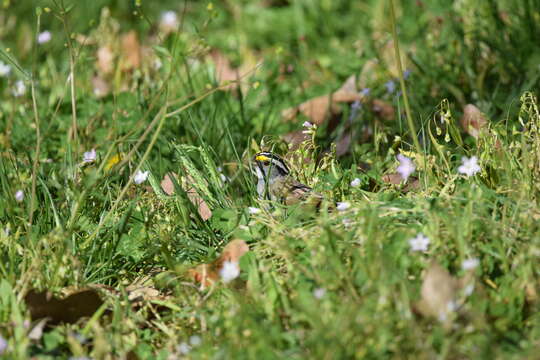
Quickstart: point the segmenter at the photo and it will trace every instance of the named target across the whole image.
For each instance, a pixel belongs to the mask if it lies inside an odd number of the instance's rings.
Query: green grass
[[[10,74],[0,79],[0,336],[9,343],[1,356],[8,359],[89,357],[96,359],[118,358],[163,359],[179,355],[177,346],[199,337],[202,341],[187,354],[193,358],[224,358],[513,359],[534,358],[540,349],[540,271],[538,265],[540,254],[540,114],[537,98],[540,87],[540,0],[455,1],[396,2],[397,34],[409,75],[405,81],[416,133],[410,133],[397,78],[389,1],[249,1],[203,2],[145,1],[121,2],[104,0],[87,2],[49,1],[24,2],[4,1],[0,13],[0,61],[11,66]],[[340,104],[340,116],[319,126],[314,136],[292,151],[280,136],[301,129],[306,117],[284,122],[281,111],[309,99],[335,90],[351,75],[356,75],[360,88],[370,88],[370,98],[385,100],[400,115],[394,120],[379,119],[366,102],[355,115],[349,104]],[[326,199],[320,212],[259,202],[246,160],[261,147],[297,157],[290,163],[297,177],[323,194]],[[58,297],[97,284],[114,290],[98,290],[106,304],[89,319],[46,327],[42,335],[30,339],[30,310],[23,300],[30,289],[47,290]],[[475,286],[471,296],[458,295],[461,307],[451,314],[451,324],[421,314],[421,285],[433,261]],[[230,240],[240,238],[248,243],[251,251],[240,259],[241,278],[202,290],[188,275],[187,269],[215,260]],[[213,65],[206,59],[210,49],[219,49],[234,65],[262,63],[235,91],[220,91]],[[204,222],[177,179],[173,196],[164,195],[159,184],[168,171],[192,178],[191,185],[214,213]],[[396,171],[396,154],[403,151],[414,160],[420,187],[412,192],[384,181],[382,176]],[[464,132],[459,124],[464,105],[471,103],[482,109],[489,123],[477,140]],[[129,51],[122,47],[120,38],[134,29],[144,49],[140,67],[123,71]],[[128,299],[128,285],[139,282],[159,291],[160,298],[133,305]],[[167,35],[158,30],[160,15],[165,10],[175,10],[182,21],[181,30]],[[104,74],[96,64],[96,50],[109,45],[114,58],[111,74]],[[481,172],[469,178],[457,173],[463,156],[478,156]],[[421,232],[431,239],[427,253],[411,252],[408,241]],[[338,158],[332,147],[350,129],[354,130],[348,154]],[[96,96],[92,80],[100,75],[111,87],[108,96]],[[136,169],[151,171],[149,179],[139,186],[131,182]],[[38,46],[35,36],[46,29],[52,32],[52,41]],[[27,93],[16,98],[11,92],[17,80],[25,81]],[[94,163],[82,164],[83,153],[95,147],[98,155]],[[481,263],[473,271],[463,271],[461,263],[473,257]],[[350,201],[348,211],[332,210],[334,202]],[[111,168],[107,163],[117,154],[123,160]],[[385,83],[396,82],[396,92],[388,94]],[[75,87],[68,80],[71,66],[75,72]],[[262,208],[260,214],[249,214],[249,206]],[[23,189],[24,199],[18,203],[14,194]],[[417,137],[421,151],[414,149],[413,137]],[[357,177],[361,186],[349,185]]]

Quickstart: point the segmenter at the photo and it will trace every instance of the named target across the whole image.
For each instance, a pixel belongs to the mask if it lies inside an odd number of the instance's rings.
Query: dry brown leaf
[[[141,46],[136,33],[134,30],[132,30],[122,36],[121,41],[121,47],[122,51],[121,56],[122,70],[129,71],[140,67],[141,63]]]
[[[249,247],[245,241],[239,239],[235,239],[228,243],[223,249],[221,257],[217,260],[221,262],[221,263],[225,261],[238,262],[241,257],[247,252],[249,251]]]
[[[32,327],[27,336],[30,340],[38,341],[42,338],[44,328],[46,324],[49,320],[48,318],[44,318],[39,320],[32,326]]]
[[[196,189],[192,187],[188,187],[188,184],[183,184],[183,187],[186,192],[188,197],[191,202],[198,210],[199,216],[205,221],[212,217],[212,212],[202,197],[197,193]],[[188,176],[188,183],[193,183],[192,179]]]
[[[290,145],[290,149],[292,150],[296,150],[302,142],[306,141],[310,139],[310,137],[307,133],[306,135],[303,130],[296,130],[298,131],[291,132],[284,135],[282,137],[283,140]]]
[[[96,97],[101,98],[108,95],[110,92],[110,87],[109,85],[102,77],[98,76],[94,76],[92,79],[93,92]]]
[[[391,184],[398,185],[403,181],[403,179],[399,173],[391,173],[389,174],[384,174],[382,178],[383,182]]]
[[[313,98],[304,102],[297,106],[283,110],[282,115],[283,118],[288,121],[292,120],[300,113],[309,118],[311,122],[317,125],[321,125],[324,121],[332,115],[338,114],[340,109],[337,103],[349,103],[362,100],[363,96],[358,93],[355,82],[355,76],[353,75],[347,79],[340,89],[331,94],[323,95]]]
[[[396,185],[400,185],[403,181],[404,180],[400,174],[398,173],[389,173],[391,174],[386,174],[382,176],[383,183],[384,182],[390,184]],[[416,190],[420,188],[420,183],[417,177],[409,177],[406,184],[402,189],[403,192],[408,192],[412,190]]]
[[[239,74],[238,69],[234,69],[231,65],[228,59],[220,52],[214,49],[210,54],[210,56],[215,65],[216,77],[220,85],[224,84],[227,82],[233,82],[223,89],[228,90],[232,90],[237,88],[238,84],[236,81],[240,78]]]
[[[61,323],[74,323],[83,317],[90,317],[99,309],[103,302],[95,289],[86,289],[70,295],[63,299],[59,299],[46,292],[39,292],[31,289],[24,298],[27,308],[29,309],[32,320],[45,318],[49,318],[50,324],[55,325]]]
[[[176,179],[176,175],[173,173],[169,173],[164,176],[164,177],[160,184],[164,192],[168,195],[173,195],[175,191],[174,183],[173,182],[171,178],[171,177],[175,177]]]
[[[374,99],[372,102],[372,110],[377,116],[386,121],[389,121],[394,120],[395,116],[395,112],[394,107],[390,104],[382,100],[378,99]]]
[[[488,122],[485,116],[475,105],[471,104],[467,104],[464,108],[462,117],[460,121],[462,127],[464,131],[475,138],[478,138],[479,134],[481,130],[487,127]]]
[[[112,73],[114,68],[114,55],[112,50],[110,46],[106,45],[101,47],[97,51],[97,55],[96,53],[97,59],[96,66],[100,75],[106,75]]]
[[[460,281],[450,275],[448,271],[435,262],[432,262],[430,266],[425,272],[421,289],[421,298],[416,307],[421,314],[427,317],[433,317],[437,319],[447,326],[451,325],[453,318],[452,314],[456,311],[458,307],[457,300],[458,292],[461,286]]]
[[[203,289],[209,286],[218,280],[220,276],[219,273],[223,266],[224,262],[231,262],[238,263],[240,259],[245,253],[249,251],[249,247],[245,241],[239,239],[235,239],[228,243],[224,248],[220,257],[210,264],[201,264],[188,271],[189,276],[193,278],[196,282],[201,284],[201,288]]]
[[[193,179],[188,176],[186,178],[179,182],[182,187],[183,188],[192,204],[196,207],[201,218],[205,221],[209,219],[212,215],[212,212],[204,200],[200,197],[195,188],[189,185],[193,183]],[[164,192],[168,195],[173,195],[175,190],[174,188],[174,184],[171,178],[179,179],[177,175],[173,173],[166,174],[161,182],[161,186]]]
[[[531,282],[532,283],[527,283],[525,286],[525,298],[527,302],[527,303],[532,304],[536,303],[538,300],[538,292],[537,292],[535,284]]]
[[[346,154],[350,151],[352,140],[355,134],[354,131],[347,131],[343,133],[343,134],[338,140],[336,143],[336,157],[340,157]]]
[[[128,293],[128,299],[132,302],[148,301],[153,299],[160,298],[160,293],[156,288],[149,286],[145,286],[131,285],[125,288]]]

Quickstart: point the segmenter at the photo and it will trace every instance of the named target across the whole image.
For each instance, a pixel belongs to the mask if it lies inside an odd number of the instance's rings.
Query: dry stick
[[[74,51],[73,46],[70,35],[65,16],[65,9],[62,8],[63,13],[62,20],[64,31],[67,37],[67,43],[69,51],[70,59],[70,75],[72,115],[72,125],[71,134],[73,138],[75,145],[75,153],[78,154],[77,142],[78,138],[77,129],[78,128],[77,123],[76,103],[75,88],[75,68]]]
[[[397,61],[400,84],[404,100],[405,109],[409,130],[415,147],[418,154],[422,154],[422,150],[417,137],[415,128],[410,109],[408,99],[407,92],[404,79],[402,66],[399,47],[399,43],[397,35],[395,15],[394,5],[394,1],[390,0],[390,6],[391,20],[393,41],[394,43],[395,54]]]
[[[35,202],[36,190],[36,182],[38,166],[40,149],[41,142],[40,125],[39,115],[37,109],[37,103],[35,93],[35,89],[33,76],[32,74],[31,86],[31,90],[33,109],[35,121],[36,129],[36,138],[37,136],[35,154],[33,163],[32,176],[32,182],[31,197],[29,213],[29,230],[32,225],[33,221],[33,211]]]
[[[32,226],[33,222],[33,214],[35,202],[36,192],[36,183],[38,168],[40,150],[41,142],[40,123],[39,114],[37,108],[37,103],[35,91],[35,85],[34,81],[35,71],[35,65],[33,71],[31,75],[31,89],[32,103],[34,115],[36,130],[36,146],[35,153],[33,161],[32,174],[32,180],[31,197],[28,218],[29,219],[28,234],[30,234],[30,230]],[[39,33],[40,25],[40,15],[37,18],[37,33]],[[35,51],[34,56],[34,62],[37,57],[37,51]]]

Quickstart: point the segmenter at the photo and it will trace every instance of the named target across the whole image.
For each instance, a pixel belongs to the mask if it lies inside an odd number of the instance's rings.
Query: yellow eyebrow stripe
[[[268,157],[264,155],[260,155],[256,156],[255,160],[258,161],[268,161],[272,160]]]

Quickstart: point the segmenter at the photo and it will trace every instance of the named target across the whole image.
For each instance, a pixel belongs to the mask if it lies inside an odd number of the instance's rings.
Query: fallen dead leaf
[[[351,147],[352,140],[355,136],[355,132],[353,131],[347,131],[343,133],[343,135],[337,140],[336,145],[336,157],[340,157],[346,154],[350,151]]]
[[[421,290],[421,299],[415,307],[423,316],[436,318],[447,327],[450,326],[453,320],[453,313],[457,310],[458,306],[457,300],[458,292],[461,286],[460,281],[450,275],[448,271],[433,261],[424,274]]]
[[[532,283],[527,283],[525,286],[525,298],[527,302],[527,303],[532,304],[536,303],[538,300],[538,292],[537,292],[535,284],[531,282]]]
[[[282,116],[284,119],[289,121],[295,119],[298,114],[300,113],[309,118],[313,124],[320,125],[324,122],[329,115],[338,111],[339,107],[331,102],[331,99],[329,95],[323,95],[311,99],[302,103],[299,106],[286,109],[282,111]]]
[[[122,70],[127,71],[139,68],[141,64],[141,46],[136,33],[134,30],[132,30],[122,36],[121,41],[121,51],[122,49],[121,58]]]
[[[106,45],[101,47],[97,51],[97,55],[96,53],[97,59],[96,66],[100,75],[107,75],[113,72],[114,66],[114,55],[112,50],[110,46]]]
[[[131,285],[126,288],[126,290],[128,293],[128,299],[132,302],[139,301],[143,301],[141,300],[147,301],[152,299],[159,298],[161,294],[160,294],[159,290],[155,289],[156,288],[149,286],[145,286]]]
[[[224,90],[232,90],[237,88],[238,84],[237,80],[239,80],[240,76],[238,69],[234,69],[231,64],[227,57],[217,50],[213,50],[210,54],[210,58],[211,58],[215,66],[216,78],[220,85],[231,82]]]
[[[93,92],[96,97],[101,98],[108,95],[110,92],[110,87],[109,85],[102,77],[98,76],[94,76],[92,79]]]
[[[286,109],[282,111],[282,116],[285,120],[290,121],[296,118],[299,113],[309,118],[313,124],[320,125],[328,118],[332,115],[338,114],[340,109],[337,103],[351,103],[355,101],[362,101],[364,97],[357,90],[355,82],[355,75],[349,77],[339,89],[333,93],[319,96],[306,101],[297,106]]]
[[[394,107],[390,104],[382,100],[378,99],[374,99],[372,102],[372,107],[371,105],[372,110],[377,116],[386,121],[390,121],[395,119],[395,112]]]
[[[164,192],[168,195],[173,195],[175,190],[173,181],[171,180],[171,176],[175,177],[175,174],[171,173],[167,173],[169,174],[166,174],[161,182],[161,186]]]
[[[44,318],[49,318],[50,325],[55,325],[61,323],[76,323],[80,318],[92,316],[100,307],[104,303],[95,289],[86,289],[72,294],[63,299],[59,299],[46,292],[39,292],[35,290],[30,290],[24,298],[27,308],[29,309],[32,320],[36,320]]]
[[[298,131],[291,132],[286,134],[282,136],[282,138],[285,142],[289,144],[289,149],[292,150],[296,150],[302,142],[306,141],[310,139],[310,137],[307,133],[306,135],[303,130],[296,130]]]
[[[382,181],[389,184],[398,185],[402,184],[403,180],[402,176],[398,173],[389,173],[391,174],[386,174],[382,176]],[[406,184],[402,189],[403,192],[408,192],[412,190],[416,190],[420,188],[420,183],[418,178],[414,177],[409,177]]]
[[[188,176],[186,180],[182,182],[182,187],[186,192],[189,199],[194,206],[198,209],[198,213],[204,221],[208,220],[212,216],[212,212],[207,204],[201,196],[197,192],[195,188],[188,185],[193,183],[193,179]]]
[[[478,138],[479,134],[481,130],[487,127],[488,122],[485,116],[475,105],[471,104],[467,104],[464,108],[462,117],[460,121],[462,127],[464,131],[475,138]]]
[[[201,284],[201,289],[204,289],[218,280],[220,276],[219,273],[225,261],[238,263],[240,259],[245,253],[249,251],[249,248],[245,241],[237,239],[228,243],[224,248],[220,257],[210,264],[201,264],[188,271],[188,275],[196,282]]]
[[[212,211],[202,197],[198,194],[195,188],[189,185],[193,183],[193,179],[188,176],[186,178],[180,179],[179,183],[186,193],[191,203],[196,207],[201,218],[205,221],[212,217]],[[171,178],[173,177],[178,180],[178,176],[173,173],[166,174],[161,182],[161,186],[164,192],[169,195],[173,195],[175,190],[174,188],[174,184]]]
[[[49,320],[48,318],[44,318],[39,320],[32,326],[32,328],[27,335],[30,340],[39,341],[41,338],[43,334],[43,330],[46,324]]]

